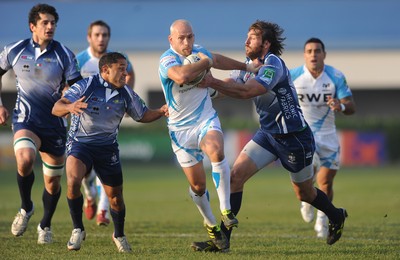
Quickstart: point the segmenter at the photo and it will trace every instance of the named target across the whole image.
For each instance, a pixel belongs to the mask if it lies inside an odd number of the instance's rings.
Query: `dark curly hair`
[[[274,54],[279,56],[280,55],[281,55],[284,48],[284,44],[283,42],[286,38],[282,36],[282,35],[284,31],[280,26],[274,23],[264,21],[260,20],[258,20],[252,24],[249,28],[249,31],[254,30],[257,34],[260,33],[262,38],[262,40],[264,43],[267,39],[271,44],[269,51]]]
[[[38,20],[40,20],[40,13],[43,14],[49,14],[53,16],[54,16],[56,24],[58,22],[59,18],[59,16],[55,8],[54,7],[47,4],[37,4],[30,10],[28,18],[28,22],[33,24],[36,25]]]

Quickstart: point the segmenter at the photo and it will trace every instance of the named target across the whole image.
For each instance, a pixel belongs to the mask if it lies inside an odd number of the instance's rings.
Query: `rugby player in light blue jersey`
[[[249,27],[245,47],[248,63],[259,63],[263,64],[257,74],[249,73],[242,71],[235,71],[231,74],[231,78],[226,80],[220,80],[213,77],[211,73],[207,74],[200,87],[211,87],[225,95],[241,99],[253,98],[259,118],[260,128],[249,142],[245,146],[236,160],[231,171],[231,204],[233,213],[237,215],[241,206],[244,184],[249,179],[261,169],[279,158],[282,165],[290,174],[293,187],[298,199],[307,202],[324,212],[330,220],[330,232],[327,240],[327,244],[333,244],[340,238],[347,213],[344,209],[336,208],[324,193],[313,186],[313,176],[312,159],[315,148],[314,138],[311,131],[304,118],[297,99],[297,94],[292,82],[289,72],[283,60],[278,56],[282,54],[284,37],[282,36],[283,30],[276,24],[258,20]],[[194,243],[193,248],[199,251],[218,251],[217,247],[210,241]],[[229,239],[233,230],[225,229],[221,223],[222,228]]]
[[[66,247],[70,250],[79,250],[86,235],[82,219],[83,196],[80,190],[83,177],[94,168],[97,175],[100,179],[110,202],[110,211],[114,226],[113,240],[120,252],[130,252],[131,248],[124,234],[125,208],[122,191],[123,180],[117,138],[118,130],[122,119],[126,113],[136,121],[145,123],[154,121],[169,113],[166,104],[159,109],[153,110],[149,109],[138,95],[126,84],[127,66],[127,61],[124,55],[116,52],[112,52],[103,55],[99,62],[100,74],[95,75],[77,82],[66,91],[63,97],[54,105],[53,114],[62,118],[71,113],[71,126],[68,133],[66,171],[67,175],[67,199],[74,228]]]
[[[30,196],[35,177],[33,169],[37,151],[39,151],[43,164],[43,174],[45,187],[42,198],[44,210],[44,214],[37,228],[39,244],[52,243],[51,220],[56,208],[61,192],[60,180],[63,173],[65,160],[66,125],[66,119],[53,116],[51,111],[54,104],[61,96],[65,81],[70,85],[81,79],[74,54],[66,47],[53,39],[59,17],[55,8],[46,4],[38,4],[31,9],[29,15],[29,27],[32,33],[32,38],[23,40],[6,45],[0,55],[0,91],[1,89],[1,78],[8,70],[12,69],[16,75],[17,87],[17,98],[15,107],[13,111],[12,124],[14,136],[14,148],[17,165],[17,179],[21,200],[21,206],[11,226],[11,233],[16,236],[22,236],[26,230],[30,218],[34,212],[34,206]],[[0,98],[0,124],[4,125],[9,115],[7,109],[3,106]]]
[[[252,64],[247,65],[219,54],[209,52],[204,48],[198,45],[194,45],[195,37],[190,23],[185,20],[177,20],[171,25],[169,38],[170,48],[161,55],[159,66],[159,74],[164,94],[169,110],[168,126],[173,150],[190,184],[189,193],[204,219],[204,223],[210,237],[221,251],[229,248],[229,244],[215,218],[210,207],[209,196],[206,186],[206,177],[203,162],[204,152],[209,158],[212,165],[212,175],[220,203],[221,217],[227,227],[231,228],[238,225],[238,221],[232,213],[229,199],[230,189],[230,169],[224,154],[223,134],[217,114],[213,107],[209,93],[207,89],[198,88],[197,85],[190,84],[200,73],[211,68],[230,70],[237,69],[256,71]],[[199,62],[183,65],[184,58],[195,52],[200,58]]]
[[[351,115],[355,113],[355,105],[350,88],[348,86],[344,74],[338,70],[331,66],[323,64],[326,56],[324,43],[319,38],[311,38],[304,44],[304,56],[305,64],[290,71],[292,79],[298,95],[299,102],[306,120],[310,126],[315,138],[316,150],[314,156],[315,178],[319,188],[325,193],[332,202],[333,198],[333,180],[340,166],[340,147],[335,124],[335,112],[341,112],[346,115]],[[325,239],[328,235],[328,220],[326,216],[322,211],[318,210],[314,229],[317,233],[317,237]],[[301,202],[301,213],[304,220],[309,223],[314,220],[314,209],[308,202]]]
[[[89,47],[76,55],[81,74],[85,78],[99,73],[99,59],[106,53],[111,52],[108,48],[111,35],[111,29],[108,24],[101,20],[98,20],[91,23],[88,28],[87,36],[87,40],[89,44]],[[82,185],[84,189],[85,198],[84,203],[84,212],[87,219],[93,219],[95,215],[97,225],[103,225],[107,226],[110,222],[109,217],[109,204],[107,196],[98,177],[96,177],[96,173],[92,170],[89,175],[84,177]],[[134,87],[134,71],[132,65],[127,58],[128,63],[126,80],[126,84],[133,89]],[[99,198],[98,207],[96,201],[96,200],[97,194]]]

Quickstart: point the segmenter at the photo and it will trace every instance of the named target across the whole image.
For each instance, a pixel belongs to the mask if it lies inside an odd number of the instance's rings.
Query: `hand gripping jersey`
[[[256,110],[259,115],[260,128],[264,131],[273,134],[285,134],[299,131],[305,128],[307,124],[305,121],[297,99],[297,94],[290,77],[289,71],[282,59],[275,55],[270,53],[268,53],[263,60],[264,66],[262,66],[256,75],[250,72],[234,70],[231,74],[231,78],[238,82],[244,83],[249,79],[254,78],[267,89],[267,93],[253,98]],[[251,63],[251,60],[247,59],[246,63]]]
[[[73,103],[84,95],[87,98],[83,101],[88,104],[88,108],[84,109],[84,113],[79,116],[72,114],[71,121],[71,126],[67,137],[83,143],[89,143],[95,145],[105,145],[115,143],[117,136],[120,123],[125,113],[132,117],[135,121],[139,121],[147,110],[147,107],[142,100],[131,88],[126,85],[122,88],[115,88],[107,82],[98,74],[81,80],[71,86],[65,93],[64,97]]]
[[[298,94],[298,98],[306,120],[315,134],[330,134],[336,132],[335,119],[335,114],[326,103],[328,96],[339,99],[341,99],[352,95],[352,93],[346,82],[345,76],[338,70],[330,66],[325,65],[323,72],[316,80],[305,66],[305,64],[290,71],[292,78]]]
[[[159,66],[159,74],[166,102],[168,106],[169,110],[168,126],[170,130],[177,131],[190,128],[197,125],[201,122],[217,116],[217,112],[213,109],[211,99],[206,88],[199,88],[195,85],[177,85],[172,79],[168,78],[168,69],[174,66],[183,65],[183,61],[185,57],[179,54],[171,48],[161,55]],[[192,53],[202,52],[211,58],[213,56],[205,49],[198,45],[194,45]]]
[[[77,54],[76,56],[82,77],[85,78],[99,73],[99,58],[98,58],[94,56],[93,55],[90,50],[90,46],[87,49]],[[132,66],[129,60],[127,59],[128,64],[127,71],[131,71],[132,70]],[[110,50],[106,50],[107,53],[111,52]],[[127,58],[125,54],[124,56]]]
[[[17,96],[16,104],[13,113],[13,123],[30,123],[42,128],[49,128],[66,127],[66,120],[52,115],[51,111],[55,102],[60,99],[65,80],[66,81],[74,79],[80,76],[75,56],[70,50],[60,43],[54,40],[50,42],[45,50],[41,51],[39,46],[31,39],[27,39],[7,45],[0,54],[0,73],[4,74],[6,70],[13,69],[16,76]]]

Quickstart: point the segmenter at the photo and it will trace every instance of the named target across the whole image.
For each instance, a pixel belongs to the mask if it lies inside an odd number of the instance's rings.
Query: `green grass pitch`
[[[133,254],[125,255],[118,253],[111,239],[114,226],[102,227],[96,226],[95,221],[84,220],[87,237],[80,251],[68,252],[66,244],[71,234],[72,225],[66,200],[66,183],[64,175],[62,195],[52,222],[52,230],[54,234],[54,243],[50,245],[37,245],[36,227],[43,213],[41,198],[43,189],[43,184],[40,167],[36,169],[36,178],[33,191],[33,200],[35,204],[35,213],[31,219],[26,232],[22,237],[13,237],[10,231],[11,222],[20,204],[14,169],[0,169],[0,259],[177,259],[347,259],[400,259],[400,172],[398,167],[367,168],[343,168],[336,177],[334,203],[338,206],[347,208],[349,214],[341,240],[331,246],[327,245],[324,240],[316,239],[312,224],[304,223],[300,215],[298,202],[291,187],[289,175],[281,167],[267,167],[249,180],[245,187],[243,204],[238,218],[240,222],[239,228],[234,230],[229,254],[192,252],[189,246],[192,241],[207,240],[206,230],[202,227],[202,219],[188,193],[188,182],[179,167],[172,165],[136,165],[124,163],[124,196],[127,209],[125,228],[126,235],[133,248]],[[208,184],[213,209],[216,216],[218,211],[218,199],[209,173]]]

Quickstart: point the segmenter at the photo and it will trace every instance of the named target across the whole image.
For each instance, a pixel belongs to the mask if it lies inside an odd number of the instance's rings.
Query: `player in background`
[[[336,112],[340,112],[346,115],[351,115],[355,113],[355,105],[350,88],[348,86],[344,74],[338,70],[331,66],[324,64],[326,53],[324,44],[319,38],[310,38],[305,42],[304,49],[304,56],[305,64],[291,70],[290,71],[294,85],[297,91],[299,102],[306,120],[310,126],[315,138],[316,146],[316,151],[314,155],[315,176],[314,177],[318,185],[319,189],[325,193],[332,202],[333,199],[333,184],[334,178],[340,166],[340,147],[338,137],[336,132],[335,117]],[[328,235],[328,218],[322,211],[318,210],[316,221],[314,228],[317,233],[317,237],[325,239]],[[304,220],[308,223],[312,222],[314,218],[314,207],[306,202],[301,202],[301,214]]]
[[[82,77],[85,78],[99,73],[99,59],[106,53],[111,52],[108,48],[111,35],[111,29],[108,24],[101,20],[96,20],[89,25],[87,35],[87,40],[89,44],[88,48],[76,55]],[[110,222],[109,215],[109,202],[104,190],[98,177],[96,177],[96,174],[93,169],[83,180],[82,186],[83,186],[85,195],[84,208],[85,215],[88,220],[92,219],[96,216],[96,221],[97,225],[103,225],[107,226]],[[133,89],[135,77],[133,67],[127,58],[128,63],[126,80],[126,84]],[[98,205],[97,206],[96,199],[97,195],[99,195]]]
[[[51,114],[51,110],[55,102],[60,99],[65,81],[70,85],[81,79],[74,54],[65,46],[54,39],[59,17],[55,7],[45,4],[37,4],[30,10],[28,18],[29,28],[32,34],[31,38],[23,40],[6,45],[0,55],[0,91],[1,89],[1,78],[8,70],[12,69],[16,75],[17,87],[17,98],[12,118],[12,128],[14,136],[14,148],[17,166],[17,180],[21,201],[20,209],[15,217],[11,227],[12,234],[16,236],[22,236],[26,230],[29,220],[34,213],[34,204],[31,198],[31,192],[35,177],[33,170],[37,152],[39,152],[43,165],[44,188],[42,197],[44,214],[37,228],[39,244],[47,244],[53,241],[51,226],[51,221],[61,194],[60,180],[64,170],[66,133],[67,121],[63,118],[59,118]],[[0,125],[5,125],[10,114],[3,105],[0,97]]]
[[[83,196],[80,190],[83,178],[93,167],[100,179],[110,202],[110,212],[114,225],[114,231],[112,238],[119,252],[131,252],[131,248],[124,233],[124,227],[126,211],[123,196],[123,179],[117,139],[118,131],[122,119],[126,112],[133,120],[144,123],[151,122],[169,114],[166,105],[158,109],[152,110],[147,107],[142,100],[126,83],[127,68],[128,64],[124,55],[116,52],[110,52],[102,56],[99,62],[100,73],[77,82],[66,91],[63,98],[56,102],[52,111],[54,115],[61,117],[71,114],[71,126],[68,133],[66,166],[67,178],[67,199],[74,228],[67,244],[68,250],[79,250],[83,241],[86,237],[86,233],[82,219]]]
[[[249,28],[245,45],[247,63],[264,64],[256,74],[243,71],[233,71],[230,79],[221,80],[214,78],[210,72],[205,77],[199,87],[211,87],[225,95],[241,99],[253,98],[259,118],[260,127],[254,136],[245,146],[234,163],[231,173],[231,204],[233,213],[237,215],[240,210],[245,182],[263,168],[279,158],[282,165],[290,174],[292,186],[298,199],[307,202],[324,212],[330,219],[330,228],[327,243],[331,245],[341,237],[345,219],[347,214],[345,209],[336,208],[324,193],[313,186],[313,176],[312,159],[315,148],[314,139],[310,128],[304,118],[297,99],[297,94],[292,82],[289,71],[280,56],[283,50],[284,43],[283,30],[280,26],[274,23],[257,20]],[[192,249],[199,251],[220,251],[212,241],[192,243]],[[221,222],[222,230],[230,240],[232,229],[224,228],[224,223]]]
[[[201,214],[204,220],[204,224],[211,239],[220,250],[229,249],[229,242],[221,231],[220,226],[217,222],[210,207],[209,196],[206,186],[206,176],[203,164],[204,153],[209,157],[212,167],[212,175],[220,203],[221,218],[227,227],[231,228],[238,225],[238,221],[232,212],[229,199],[230,189],[230,169],[224,153],[223,135],[218,116],[214,109],[207,89],[202,89],[188,83],[195,79],[199,73],[212,67],[218,69],[239,69],[257,71],[252,65],[247,65],[216,53],[211,53],[199,45],[194,45],[195,37],[191,24],[185,20],[175,20],[170,27],[170,34],[168,38],[171,47],[160,56],[159,73],[163,91],[169,111],[168,126],[173,150],[181,167],[190,185],[189,193]],[[200,61],[191,64],[183,65],[184,58],[193,53],[198,53]]]

